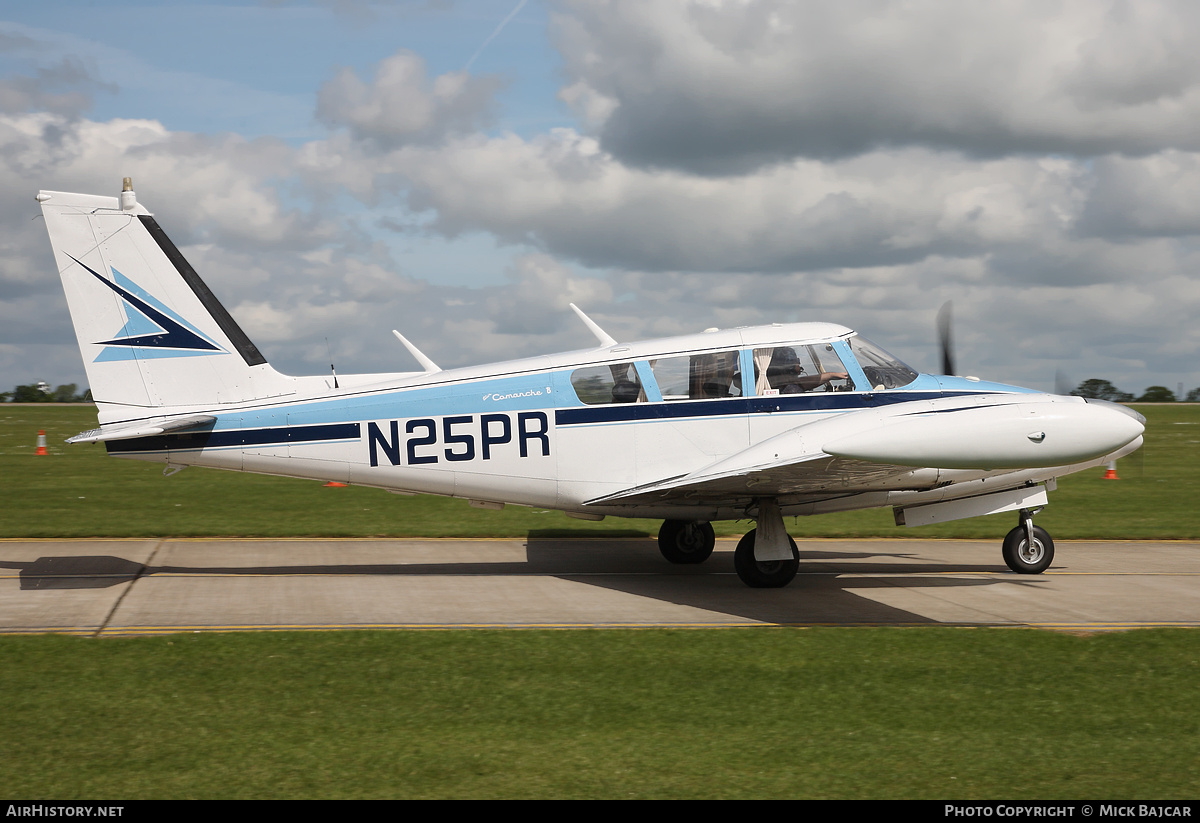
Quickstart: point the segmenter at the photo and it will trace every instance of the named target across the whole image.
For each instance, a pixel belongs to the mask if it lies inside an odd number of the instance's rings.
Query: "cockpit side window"
[[[633,364],[627,362],[579,368],[572,372],[571,382],[580,401],[589,405],[620,403],[647,402],[647,397]]]
[[[735,350],[676,357],[660,358],[649,362],[664,400],[715,399],[742,396],[742,388],[739,358],[739,352]]]
[[[858,362],[870,384],[869,390],[883,390],[900,388],[913,382],[919,376],[917,372],[878,346],[860,336],[856,336],[849,339],[848,343],[854,356]]]
[[[753,353],[755,369],[755,394],[761,396],[767,395],[854,390],[854,383],[837,353],[829,343],[782,346],[755,349]]]

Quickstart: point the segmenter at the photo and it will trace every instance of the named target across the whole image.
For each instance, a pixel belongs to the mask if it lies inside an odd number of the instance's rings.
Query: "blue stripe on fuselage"
[[[237,430],[252,427],[268,428],[295,425],[317,425],[387,419],[398,419],[541,409],[578,403],[569,382],[569,373],[542,373],[518,377],[416,386],[411,388],[367,392],[322,400],[306,400],[291,404],[219,414],[214,430]]]
[[[331,425],[309,426],[289,426],[273,428],[226,430],[220,431],[208,430],[105,442],[107,452],[114,453],[197,450],[262,445],[277,445],[360,439],[361,427],[359,423],[344,423]]]

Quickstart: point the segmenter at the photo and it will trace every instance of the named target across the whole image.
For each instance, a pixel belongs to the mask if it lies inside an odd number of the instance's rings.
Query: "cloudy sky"
[[[0,390],[31,381],[86,383],[34,194],[41,188],[117,195],[123,176],[272,363],[288,373],[324,373],[331,354],[341,374],[416,368],[389,332],[396,327],[444,367],[595,345],[566,304],[576,302],[619,341],[780,321],[825,320],[852,326],[921,370],[937,370],[935,316],[941,303],[953,299],[959,372],[1049,390],[1059,369],[1074,383],[1097,376],[1138,394],[1149,385],[1200,387],[1200,49],[1200,6],[1190,2],[841,0],[295,0],[196,2],[60,0],[6,5],[0,18]]]

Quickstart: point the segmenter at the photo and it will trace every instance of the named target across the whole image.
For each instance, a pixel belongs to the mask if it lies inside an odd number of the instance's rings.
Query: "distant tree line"
[[[88,403],[93,402],[92,394],[89,388],[82,393],[77,393],[77,384],[64,384],[52,389],[44,381],[32,384],[19,385],[11,392],[0,392],[0,402],[27,403],[43,402],[50,403]]]
[[[1163,386],[1149,386],[1143,395],[1136,397],[1131,393],[1122,391],[1106,380],[1098,379],[1089,379],[1081,383],[1071,394],[1075,396],[1105,400],[1113,402],[1173,402],[1178,399],[1173,391]],[[1185,402],[1200,402],[1200,386],[1188,392],[1185,398]]]

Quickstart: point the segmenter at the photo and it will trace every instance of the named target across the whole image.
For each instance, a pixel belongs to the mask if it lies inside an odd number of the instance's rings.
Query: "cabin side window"
[[[742,396],[742,388],[739,364],[739,354],[736,350],[676,357],[667,357],[649,361],[664,401],[691,399],[715,399]]]
[[[755,370],[755,394],[759,396],[786,394],[854,390],[854,384],[839,356],[829,343],[803,345],[781,346],[754,349],[753,355]]]
[[[646,402],[647,398],[633,363],[617,363],[579,368],[573,371],[570,380],[580,401],[589,405],[620,403]]]

